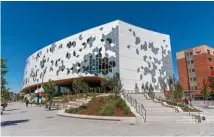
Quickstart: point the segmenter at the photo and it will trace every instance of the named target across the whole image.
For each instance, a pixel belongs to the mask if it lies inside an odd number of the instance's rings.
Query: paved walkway
[[[106,136],[110,135],[127,136],[136,136],[143,135],[141,136],[151,135],[149,136],[176,135],[186,136],[189,135],[205,135],[209,136],[214,135],[214,129],[213,131],[214,124],[173,124],[168,123],[164,124],[157,123],[136,125],[131,125],[127,123],[118,122],[112,121],[90,120],[82,119],[76,119],[64,117],[57,116],[55,111],[45,111],[43,107],[31,107],[25,108],[25,104],[17,103],[15,104],[10,104],[6,109],[5,113],[2,117],[1,126],[1,136],[44,136],[48,135],[63,136],[73,136],[82,135],[93,136],[98,135],[102,136],[106,135]]]

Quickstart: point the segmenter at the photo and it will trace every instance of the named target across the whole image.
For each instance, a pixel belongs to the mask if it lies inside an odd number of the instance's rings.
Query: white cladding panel
[[[167,82],[167,78],[173,74],[172,69],[172,64],[171,51],[170,40],[169,35],[167,35],[151,31],[134,26],[121,21],[119,23],[119,41],[120,45],[119,46],[120,68],[120,75],[123,84],[123,88],[127,90],[134,90],[136,84],[141,91],[142,84],[147,85],[148,83],[148,87],[152,86],[155,92],[160,92],[162,88],[161,87],[163,81]]]
[[[24,74],[23,88],[40,83],[42,83],[42,76],[44,72],[43,82],[47,82],[49,79],[54,80],[58,80],[78,77],[79,75],[86,76],[98,76],[102,77],[107,74],[100,72],[94,72],[96,71],[100,71],[96,68],[90,68],[94,70],[90,74],[89,71],[84,71],[83,67],[88,67],[90,62],[88,59],[91,55],[94,59],[99,53],[102,55],[101,59],[109,58],[109,62],[114,61],[116,62],[116,56],[118,56],[118,52],[119,42],[118,37],[118,21],[114,21],[88,30],[71,36],[56,42],[43,48],[32,55],[28,58],[26,62],[26,66]],[[116,71],[118,72],[118,63],[113,67],[111,66],[112,70],[106,75],[110,75]],[[95,58],[94,60],[94,64],[99,62]],[[117,58],[117,63],[118,61],[118,57]]]

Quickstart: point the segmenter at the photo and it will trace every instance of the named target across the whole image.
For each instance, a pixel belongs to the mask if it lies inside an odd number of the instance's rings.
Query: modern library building
[[[34,92],[40,86],[51,80],[55,82],[57,90],[60,91],[71,88],[72,84],[72,80],[80,76],[81,75],[89,84],[92,89],[97,89],[100,85],[100,81],[107,76],[111,77],[115,74],[119,74],[124,90],[133,90],[137,86],[140,90],[142,85],[153,87],[154,92],[161,92],[163,83],[167,81],[168,77],[173,75],[171,50],[170,37],[171,36],[148,30],[117,20],[112,22],[90,29],[68,37],[53,43],[41,49],[33,54],[27,59],[24,74],[24,78],[22,88],[22,93]]]

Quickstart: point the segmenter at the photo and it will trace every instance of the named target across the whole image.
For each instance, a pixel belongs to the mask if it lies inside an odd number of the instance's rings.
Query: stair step
[[[150,121],[180,121],[181,122],[182,121],[184,122],[191,121],[189,122],[194,121],[196,120],[192,119],[171,119],[173,118],[167,119],[162,119],[158,118],[160,119],[156,118],[148,118],[145,120]]]
[[[163,123],[166,122],[170,122],[183,123],[196,123],[196,121],[192,121],[184,120],[180,121],[182,120],[163,120],[165,121],[157,120],[146,120],[148,123],[153,122],[159,122]]]
[[[158,116],[147,116],[147,119],[158,120],[195,120],[189,117],[170,117],[172,116],[168,117],[170,116],[166,117],[160,116],[162,117]]]
[[[147,123],[161,123],[159,122],[164,123],[197,123],[193,121],[147,121]]]
[[[172,112],[158,112],[154,113],[156,112],[147,111],[146,115],[147,114],[149,116],[190,116],[188,114],[184,114]]]
[[[159,109],[149,108],[151,109],[146,109],[145,108],[146,112],[149,112],[160,113],[158,112],[163,113],[175,113],[175,111],[173,110],[163,109]],[[142,111],[144,112],[144,108]]]
[[[131,94],[130,96],[138,102],[138,103],[143,104],[144,108],[146,109],[147,121],[149,123],[161,122],[162,123],[197,123],[194,121],[196,120],[187,114],[189,113],[176,113],[174,109],[169,107],[162,106],[161,103],[155,102],[154,102],[151,100],[146,100],[144,96],[145,95],[139,94]]]

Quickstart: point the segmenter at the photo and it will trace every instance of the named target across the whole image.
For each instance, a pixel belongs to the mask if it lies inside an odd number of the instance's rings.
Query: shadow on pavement
[[[18,114],[16,113],[7,113],[3,112],[2,116],[5,115]]]
[[[27,111],[22,111],[19,113],[25,113],[29,111]]]
[[[58,111],[60,109],[50,109],[52,110],[45,109],[45,111]]]
[[[1,122],[1,126],[5,127],[6,126],[14,126],[20,123],[28,122],[29,120],[30,119],[26,119],[24,120],[19,120],[9,121],[5,121]]]
[[[48,118],[55,118],[53,117],[45,117]]]
[[[21,109],[9,109],[7,110],[4,111],[10,111],[19,110]]]

